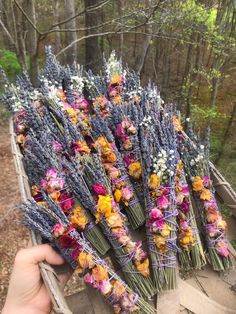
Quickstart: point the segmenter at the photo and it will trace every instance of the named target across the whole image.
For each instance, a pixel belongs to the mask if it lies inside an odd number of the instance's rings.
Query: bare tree
[[[65,12],[65,18],[70,20],[68,20],[65,24],[66,28],[71,29],[76,29],[76,19],[69,19],[71,18],[76,15],[75,10],[75,1],[73,0],[65,0],[64,8]],[[70,47],[68,51],[66,57],[67,55],[66,60],[68,64],[72,64],[73,62],[77,61],[77,44],[74,44],[74,45]],[[77,34],[78,33],[70,31],[72,32],[67,32],[65,33],[66,37],[66,45],[69,45],[71,42],[76,41],[77,37]]]
[[[223,136],[222,141],[220,148],[218,152],[218,154],[215,160],[215,163],[218,164],[222,157],[224,152],[225,146],[228,141],[233,124],[236,113],[236,101],[233,105],[233,109],[229,119]]]
[[[61,36],[60,27],[58,24],[60,19],[60,0],[55,0],[55,9],[53,11],[53,23],[56,24],[55,30],[57,30],[57,32],[55,32],[55,52],[58,53],[62,46],[61,40]]]
[[[30,74],[32,81],[34,85],[37,85],[38,71],[39,71],[38,66],[38,36],[37,31],[34,27],[33,25],[36,25],[35,0],[25,0],[23,4],[24,4],[25,12],[30,19],[31,23],[33,24],[29,23],[27,25],[27,41],[28,45],[27,46],[27,50],[29,55],[30,67]]]
[[[93,36],[95,37],[90,37],[86,38],[85,43],[85,64],[87,69],[91,69],[96,73],[98,70],[100,64],[101,58],[101,53],[99,45],[99,40],[97,36]],[[96,33],[96,26],[98,26],[101,20],[101,8],[99,11],[99,9],[95,11],[86,10],[86,9],[92,6],[95,6],[99,4],[99,0],[85,0],[85,9],[86,11],[85,16],[86,35],[89,36]]]

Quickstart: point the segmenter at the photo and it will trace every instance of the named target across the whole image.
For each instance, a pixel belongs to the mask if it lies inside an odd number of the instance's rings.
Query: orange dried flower
[[[201,191],[203,188],[203,183],[204,181],[200,178],[202,177],[196,176],[193,181],[192,184],[194,192],[195,191]]]
[[[211,193],[210,190],[206,189],[204,189],[201,191],[200,198],[201,200],[210,201],[211,197]]]
[[[114,193],[114,197],[116,202],[119,203],[121,199],[122,195],[122,191],[118,189],[116,189]]]
[[[172,118],[174,125],[176,131],[179,132],[183,131],[183,127],[182,127],[181,123],[177,117],[177,116],[174,115]]]
[[[122,296],[121,295],[125,292],[125,288],[119,281],[115,280],[113,283],[113,290],[115,293],[115,294],[118,298]]]
[[[111,152],[111,154],[110,152],[107,156],[106,154],[106,161],[109,162],[113,163],[116,162],[116,155],[115,154]]]
[[[134,162],[130,164],[128,168],[128,171],[130,175],[131,176],[135,179],[138,179],[136,180],[140,179],[141,175],[142,175],[142,171],[141,164],[140,162]]]
[[[108,224],[110,227],[111,228],[122,227],[123,225],[122,219],[119,213],[114,213],[110,215],[106,220]]]
[[[97,212],[98,216],[96,215],[97,218],[101,216],[109,217],[111,215],[112,211],[112,198],[108,195],[102,196],[104,195],[99,195],[98,198],[97,208]]]
[[[92,270],[92,274],[94,278],[96,281],[100,281],[107,280],[109,277],[108,272],[104,267],[100,265],[96,265]]]
[[[82,270],[91,269],[95,266],[95,265],[92,255],[89,254],[84,252],[80,252],[79,257],[78,255],[77,261],[79,265],[79,266]]]
[[[150,275],[149,264],[149,260],[147,257],[142,263],[138,261],[138,262],[135,263],[136,265],[137,270],[145,277],[148,277]]]
[[[51,198],[57,203],[59,203],[59,200],[58,200],[60,196],[60,192],[59,191],[55,191],[55,192],[50,193]]]
[[[167,249],[167,243],[165,238],[161,236],[155,236],[154,239],[154,241],[158,249],[161,254],[165,253]]]
[[[152,174],[148,180],[148,185],[149,189],[154,190],[160,185],[160,179],[155,172],[154,174]]]
[[[84,213],[82,208],[81,207],[77,207],[73,212],[73,213],[70,217],[70,222],[72,223],[73,227],[78,228],[84,230],[88,221],[86,215]]]

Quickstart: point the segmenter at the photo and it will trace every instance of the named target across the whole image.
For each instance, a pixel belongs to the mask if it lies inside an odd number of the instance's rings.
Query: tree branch
[[[113,19],[109,20],[106,22],[102,24],[95,26],[90,27],[88,28],[68,29],[51,29],[54,27],[58,26],[58,23],[51,26],[49,30],[42,33],[43,37],[40,39],[43,40],[48,34],[58,32],[70,32],[83,31],[95,29],[98,29],[121,20],[123,20],[127,18],[131,18],[132,16],[136,16],[140,11],[140,9],[136,10],[123,16]],[[92,6],[90,7],[95,9],[91,10],[85,10],[79,13],[79,15],[81,15],[87,12],[89,12],[94,10],[99,7]],[[141,11],[145,12],[148,11],[151,9],[155,10],[157,7],[157,5],[155,5]],[[63,24],[63,23],[68,21],[68,19],[61,22],[59,23]],[[77,15],[70,18],[70,19],[74,18],[78,16],[78,13]],[[107,1],[103,3],[106,4],[104,3],[109,2]],[[150,14],[153,14],[153,10],[152,13]]]
[[[32,21],[28,16],[26,12],[24,10],[20,5],[17,0],[14,0],[14,2],[18,8],[22,13],[26,19],[35,31],[40,35],[42,35],[42,33]]]
[[[103,36],[115,34],[117,35],[122,33],[125,34],[136,34],[152,36],[155,38],[169,39],[175,41],[180,41],[189,44],[194,44],[194,42],[191,42],[187,40],[185,40],[179,37],[170,36],[163,34],[154,33],[140,32],[135,32],[131,30],[123,31],[118,30],[116,31],[111,31],[100,33],[86,35],[79,38],[75,41],[74,41],[69,45],[65,47],[57,53],[56,57],[60,56],[60,55],[66,51],[72,46],[77,43],[85,39],[93,37]],[[131,28],[134,29],[135,27]]]
[[[0,19],[0,24],[6,34],[9,39],[9,40],[11,43],[11,44],[15,46],[15,42],[13,38],[7,29],[3,22],[1,18]]]
[[[106,0],[96,5],[88,7],[88,8],[80,12],[79,12],[73,16],[66,19],[57,23],[52,24],[52,25],[49,30],[49,31],[56,27],[66,23],[79,16],[84,14],[88,12],[91,12],[100,8],[107,4],[107,3],[111,1],[110,0]],[[48,33],[46,32],[44,33],[42,34],[44,35]]]

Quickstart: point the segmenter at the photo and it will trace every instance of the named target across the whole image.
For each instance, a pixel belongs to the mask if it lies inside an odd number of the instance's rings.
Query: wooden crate
[[[40,265],[41,274],[52,300],[54,313],[69,314],[101,314],[112,313],[111,309],[105,302],[102,297],[91,288],[87,288],[75,294],[69,296],[65,298],[57,277],[57,273],[49,264],[42,262]],[[197,289],[182,279],[178,278],[178,289],[158,294],[156,302],[157,306],[157,313],[163,314],[188,313],[190,311],[196,314],[235,314],[236,310],[225,307],[208,297]],[[31,197],[30,189],[27,176],[22,161],[23,156],[20,151],[19,147],[16,143],[16,136],[14,132],[13,123],[11,118],[10,125],[11,145],[22,201],[24,201]],[[236,194],[229,184],[215,167],[211,163],[211,173],[216,192],[222,202],[228,205],[236,218]],[[37,236],[34,232],[30,232],[33,245],[41,244],[41,238]],[[236,253],[231,245],[230,250],[236,258]]]

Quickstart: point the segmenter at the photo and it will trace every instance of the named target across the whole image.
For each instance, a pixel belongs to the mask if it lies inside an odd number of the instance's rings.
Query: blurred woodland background
[[[211,124],[212,159],[229,177],[232,183],[236,183],[234,176],[236,168],[236,140],[233,133],[234,128],[236,109],[236,93],[235,89],[236,67],[236,0],[189,0],[185,1],[159,0],[146,0],[142,1],[134,0],[83,0],[0,0],[0,64],[13,81],[22,68],[27,68],[35,85],[37,85],[37,75],[41,65],[44,61],[44,51],[45,45],[52,45],[59,60],[65,63],[71,63],[75,61],[96,72],[100,70],[103,55],[107,56],[114,49],[128,66],[140,73],[142,81],[146,83],[150,80],[154,81],[157,85],[165,102],[174,102],[178,104],[184,118],[191,118],[199,131],[204,133],[207,125]]]
[[[64,63],[71,63],[75,61],[96,72],[100,71],[104,54],[107,58],[113,49],[130,68],[140,73],[144,85],[151,79],[157,85],[165,102],[172,102],[177,104],[182,113],[183,121],[185,125],[190,118],[195,128],[203,137],[208,125],[211,125],[211,159],[236,190],[236,139],[235,135],[236,97],[236,0],[143,0],[128,0],[0,0],[0,66],[5,70],[12,82],[24,67],[28,70],[34,84],[37,85],[37,76],[44,61],[44,50],[46,45],[51,45],[58,59]],[[2,215],[0,221],[0,237],[9,241],[0,241],[0,275],[1,279],[0,292],[0,305],[2,305],[6,294],[9,275],[15,252],[27,242],[26,231],[17,225],[13,226],[12,222],[17,220],[19,215],[12,210],[20,198],[17,189],[17,181],[11,154],[7,122],[9,115],[4,108],[4,104],[0,104],[0,209]],[[224,215],[230,215],[224,208]]]

